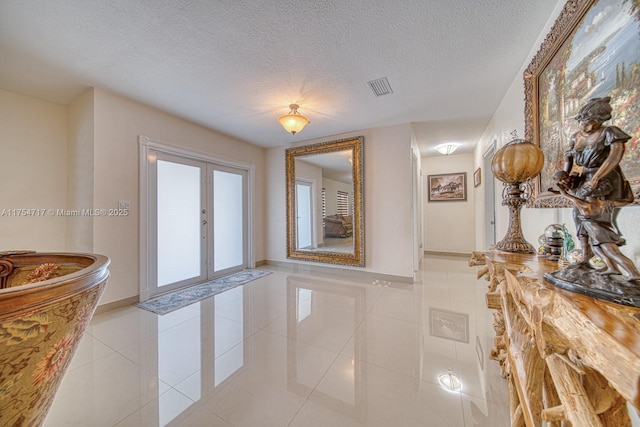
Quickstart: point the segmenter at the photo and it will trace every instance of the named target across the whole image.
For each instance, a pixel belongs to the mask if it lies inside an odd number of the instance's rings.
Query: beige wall
[[[72,210],[93,209],[94,183],[94,90],[90,89],[80,96],[69,106],[68,119],[67,174],[67,206]],[[90,216],[68,216],[67,221],[67,246],[70,251],[81,252],[93,252],[93,226],[94,218]]]
[[[131,202],[131,214],[126,217],[72,217],[48,214],[38,217],[0,217],[0,250],[31,249],[42,251],[85,251],[103,254],[111,258],[111,276],[100,305],[136,296],[139,290],[138,227],[138,136],[142,135],[218,158],[255,165],[253,201],[254,218],[253,229],[253,255],[256,260],[264,260],[264,149],[257,147],[106,91],[96,89],[87,91],[67,107],[0,90],[0,137],[3,157],[7,159],[0,170],[2,209],[30,208],[47,209],[102,209],[117,208],[119,199]]]
[[[26,249],[42,251],[67,251],[67,225],[65,217],[55,215],[56,209],[66,209],[67,167],[67,111],[66,107],[5,91],[0,89],[0,141],[2,165],[0,171],[0,251]],[[18,211],[22,209],[38,209],[30,212]]]
[[[338,211],[338,203],[337,199],[338,191],[345,192],[351,194],[352,192],[352,185],[348,183],[345,183],[326,178],[322,179],[322,185],[326,190],[326,211],[327,215],[335,215]]]
[[[523,73],[532,58],[538,50],[541,43],[564,5],[564,1],[560,1],[553,12],[535,44],[531,46],[528,58],[523,64],[519,73],[515,76],[513,81],[477,145],[474,154],[474,162],[476,167],[482,166],[483,154],[487,147],[495,140],[499,148],[511,140],[511,132],[515,130],[519,138],[524,138],[524,92]],[[523,233],[526,240],[537,247],[537,238],[548,224],[560,222],[558,209],[534,209],[522,208],[521,219]],[[484,201],[486,185],[481,185],[476,193],[475,219],[476,223],[476,250],[487,250],[484,233]],[[501,205],[502,184],[494,179],[496,214],[496,241],[502,240],[507,230],[509,217],[507,207]]]
[[[469,154],[454,155],[433,157],[423,157],[422,162],[424,173],[423,195],[424,203],[425,251],[460,253],[469,253],[474,250],[475,225],[474,216],[474,207],[475,203],[473,181],[473,155]],[[428,175],[437,174],[456,173],[466,172],[467,184],[466,189],[468,198],[464,201],[438,202],[428,202],[429,187],[428,182]]]
[[[364,214],[365,236],[365,271],[396,276],[413,277],[412,254],[411,157],[411,126],[408,124],[404,125],[370,129],[326,138],[303,141],[294,145],[303,145],[364,135]],[[285,158],[285,146],[267,149],[266,158],[268,200],[265,212],[269,222],[266,227],[266,254],[269,261],[299,263],[286,257]],[[328,267],[359,269],[355,267],[335,266],[323,264]]]
[[[138,136],[143,135],[155,140],[185,148],[223,159],[255,165],[255,178],[253,196],[254,218],[253,230],[254,254],[256,260],[264,259],[263,242],[264,170],[264,150],[260,148],[181,119],[169,114],[103,90],[95,89],[94,208],[116,208],[119,200],[131,201],[131,213],[128,217],[98,218],[94,219],[94,251],[109,256],[112,260],[110,281],[100,304],[123,299],[137,295],[139,271],[138,250],[139,231],[138,226]]]

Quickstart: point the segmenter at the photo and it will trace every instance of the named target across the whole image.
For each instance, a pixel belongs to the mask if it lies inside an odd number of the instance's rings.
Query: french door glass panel
[[[248,170],[221,165],[155,150],[149,152],[149,187],[148,244],[150,248],[148,291],[149,297],[232,273],[248,267]]]
[[[232,171],[214,166],[213,175],[213,271],[217,272],[244,265],[245,261],[245,201],[244,192],[245,180],[244,171]]]
[[[157,252],[156,267],[158,292],[164,292],[160,288],[178,283],[183,283],[197,280],[203,276],[203,240],[202,217],[202,177],[203,169],[201,165],[178,162],[159,158],[157,162],[157,207],[156,211],[157,225]]]

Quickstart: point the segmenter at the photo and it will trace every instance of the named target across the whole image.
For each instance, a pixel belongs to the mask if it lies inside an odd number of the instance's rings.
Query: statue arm
[[[568,192],[564,186],[559,186],[559,189],[563,196],[573,201],[575,205],[579,207],[579,208],[583,208],[588,204],[586,201],[579,198],[575,196]]]
[[[625,152],[625,146],[623,141],[616,141],[610,144],[610,152],[608,156],[589,181],[584,186],[589,186],[593,189],[597,188],[600,179],[612,172],[619,164]]]
[[[574,161],[573,150],[575,143],[575,135],[570,138],[569,143],[567,149],[564,154],[563,170],[569,174],[572,170]]]

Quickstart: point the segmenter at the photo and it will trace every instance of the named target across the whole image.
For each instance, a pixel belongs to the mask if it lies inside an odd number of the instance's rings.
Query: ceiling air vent
[[[385,77],[370,81],[367,83],[375,95],[377,97],[393,93],[389,83],[386,77]]]

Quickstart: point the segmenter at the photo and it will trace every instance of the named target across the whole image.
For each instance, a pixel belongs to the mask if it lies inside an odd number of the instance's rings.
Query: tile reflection
[[[245,338],[244,307],[246,303],[244,287],[237,287],[180,310],[189,310],[190,318],[171,327],[160,328],[161,324],[166,322],[161,315],[156,317],[157,334],[128,349],[123,349],[123,354],[166,383],[177,389],[168,395],[163,394],[158,397],[155,404],[146,408],[147,415],[156,408],[157,412],[153,417],[157,419],[160,425],[167,425],[175,418],[182,416],[196,403],[215,393],[216,389],[240,373],[244,366],[245,356],[244,352]],[[216,311],[222,307],[228,313],[233,313],[233,319],[217,315]],[[182,396],[182,399],[171,399],[173,395]],[[178,318],[182,316],[174,311],[173,317]]]
[[[495,338],[491,316],[484,303],[485,292],[464,260],[427,259],[418,284],[380,283],[375,285],[349,274],[273,270],[273,274],[161,317],[134,307],[97,315],[92,323],[87,336],[63,382],[44,427],[91,426],[247,426],[341,426],[444,425],[457,427],[509,425],[508,391],[498,364],[488,359]],[[462,390],[452,394],[438,384],[438,375],[450,371],[462,381]]]
[[[469,315],[465,313],[458,313],[447,310],[442,310],[431,307],[429,308],[430,330],[430,335],[454,341],[469,343]]]
[[[295,310],[291,310],[287,313],[288,359],[288,388],[296,393],[303,395],[311,395],[310,399],[332,406],[339,406],[346,415],[359,418],[367,411],[367,395],[364,391],[366,376],[366,365],[361,362],[364,348],[362,337],[345,340],[342,350],[349,345],[349,350],[354,356],[339,369],[339,374],[334,377],[334,387],[332,393],[312,392],[317,385],[306,378],[303,361],[299,359],[303,354],[297,352],[295,346],[301,335],[320,334],[327,327],[332,328],[329,308],[338,301],[340,307],[351,307],[351,315],[344,318],[340,328],[347,331],[354,331],[362,321],[367,299],[365,287],[312,279],[291,275],[287,279],[287,295],[295,301]]]

